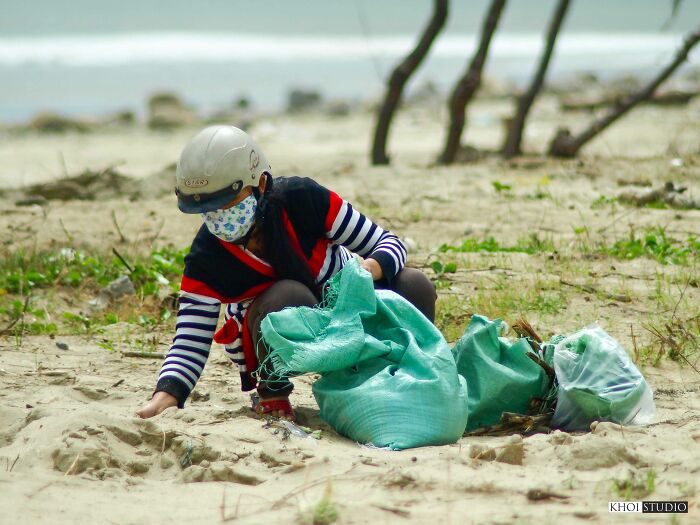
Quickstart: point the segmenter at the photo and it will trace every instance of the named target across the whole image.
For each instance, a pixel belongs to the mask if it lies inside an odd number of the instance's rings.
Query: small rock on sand
[[[499,445],[491,446],[479,444],[471,444],[469,451],[469,457],[473,459],[477,459],[485,461],[494,461],[516,465],[522,465],[524,457],[524,445],[521,435],[511,435],[503,445]]]
[[[520,435],[514,435],[509,437],[505,445],[501,448],[497,449],[495,461],[505,463],[515,465],[522,465],[524,457],[524,449],[523,440]]]
[[[583,470],[587,471],[612,467],[624,463],[639,467],[647,466],[647,462],[637,453],[632,442],[621,437],[607,436],[590,434],[579,437],[571,446],[555,448],[555,453],[571,470]]]
[[[129,277],[125,275],[118,278],[108,284],[101,292],[115,300],[127,295],[135,295],[135,289]]]
[[[79,385],[74,387],[73,389],[81,393],[87,397],[92,400],[101,400],[105,398],[109,395],[108,392],[102,389],[98,389],[83,385]]]

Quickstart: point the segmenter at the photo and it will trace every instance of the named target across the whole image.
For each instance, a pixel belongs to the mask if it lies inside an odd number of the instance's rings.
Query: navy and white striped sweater
[[[251,390],[255,385],[243,351],[243,324],[247,310],[255,297],[275,282],[274,272],[269,264],[241,246],[219,240],[203,225],[197,234],[185,262],[175,338],[161,369],[156,391],[164,391],[176,396],[180,408],[199,379],[208,358],[222,303],[226,305],[224,312],[226,336],[224,346],[229,358],[240,367],[242,390]],[[323,284],[342,268],[354,253],[377,260],[388,282],[404,267],[407,252],[398,237],[376,225],[336,194],[308,178],[291,177],[275,179],[275,184],[284,197],[287,229],[294,244],[301,249],[318,284]]]

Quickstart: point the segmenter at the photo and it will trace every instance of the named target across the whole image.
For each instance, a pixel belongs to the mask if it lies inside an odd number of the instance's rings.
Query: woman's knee
[[[316,304],[317,300],[312,292],[303,284],[297,281],[288,279],[284,279],[276,282],[253,300],[248,317],[249,329],[257,319],[261,319],[269,313],[281,310],[286,307],[308,306],[312,306]]]
[[[405,292],[413,296],[420,296],[426,300],[431,299],[436,302],[437,296],[436,287],[424,273],[417,269],[413,268],[404,268],[395,276],[394,285],[395,290],[402,295]]]
[[[398,294],[402,296],[410,302],[417,308],[432,322],[435,317],[435,305],[437,298],[436,286],[421,271],[411,268],[404,268],[395,277],[393,288]]]

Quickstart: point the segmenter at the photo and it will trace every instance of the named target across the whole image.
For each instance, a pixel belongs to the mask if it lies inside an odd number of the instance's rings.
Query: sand
[[[301,424],[321,431],[320,440],[290,435],[281,424],[257,418],[249,409],[249,397],[240,391],[238,374],[216,345],[196,392],[183,410],[172,409],[148,421],[135,418],[133,412],[151,396],[160,361],[121,356],[139,338],[150,334],[164,353],[172,334],[160,327],[152,334],[123,322],[91,336],[25,336],[19,348],[14,338],[0,337],[0,506],[3,523],[115,523],[122,524],[311,522],[308,514],[328,490],[341,523],[670,523],[669,515],[608,514],[607,502],[622,499],[613,488],[616,480],[654,478],[654,493],[633,499],[689,499],[692,510],[674,523],[698,523],[697,486],[700,475],[700,374],[669,360],[642,369],[655,391],[658,413],[654,424],[640,429],[601,423],[590,433],[464,438],[454,445],[392,452],[363,447],[333,432],[321,421],[311,391],[312,377],[298,378],[292,398]],[[633,228],[662,224],[677,239],[700,231],[700,211],[590,206],[600,196],[614,197],[621,189],[618,180],[673,181],[688,185],[696,200],[700,191],[699,104],[680,109],[641,108],[593,142],[580,159],[561,161],[532,157],[508,164],[492,158],[448,168],[431,166],[442,137],[441,114],[419,109],[402,114],[390,141],[395,163],[389,168],[368,167],[366,154],[372,117],[361,113],[337,120],[319,116],[275,117],[251,130],[266,149],[277,175],[308,175],[337,191],[382,224],[416,242],[409,264],[425,268],[437,245],[490,234],[506,245],[534,231],[564,247],[575,244],[581,226],[601,237],[620,238]],[[642,323],[654,316],[671,316],[653,297],[655,275],[680,276],[698,269],[661,265],[647,258],[624,261],[575,259],[562,266],[545,256],[472,254],[459,258],[460,269],[449,286],[440,290],[441,301],[474,293],[486,280],[506,277],[511,285],[541,283],[546,293],[562,288],[561,276],[573,274],[602,290],[629,294],[629,303],[575,289],[568,292],[566,309],[555,313],[530,312],[528,318],[542,333],[569,332],[596,320],[631,350],[630,325],[643,334]],[[143,251],[167,244],[185,246],[199,225],[198,218],[178,213],[172,195],[158,193],[135,202],[122,198],[91,202],[51,202],[46,206],[15,207],[11,198],[0,199],[0,241],[10,249],[72,245],[102,251],[114,246]],[[8,134],[0,145],[0,183],[11,188],[116,164],[138,184],[174,161],[193,128],[162,135],[136,128],[83,135],[48,136]],[[501,129],[498,118],[508,112],[505,102],[483,102],[473,108],[467,142],[484,148],[497,147]],[[543,100],[527,137],[528,147],[541,150],[561,117],[552,101]],[[699,288],[689,286],[680,297],[681,308],[700,304]],[[67,309],[83,309],[86,297],[62,297]],[[493,181],[513,186],[508,194],[494,192]],[[125,243],[113,225],[112,213],[117,216]],[[99,345],[104,340],[114,341],[114,352]],[[566,117],[580,126],[588,116]],[[56,341],[66,342],[69,350],[58,349]]]

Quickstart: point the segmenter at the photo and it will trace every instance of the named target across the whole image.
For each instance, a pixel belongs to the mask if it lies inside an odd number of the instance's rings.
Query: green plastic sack
[[[642,425],[651,422],[655,413],[653,394],[645,379],[618,342],[597,325],[581,330],[563,339],[554,349],[553,362],[559,386],[557,405],[552,422],[553,427],[568,430],[588,430],[592,421],[610,421],[620,424]]]
[[[522,338],[513,342],[499,336],[506,328],[505,323],[499,319],[492,321],[485,317],[474,314],[464,334],[455,345],[453,351],[459,374],[466,379],[468,390],[469,419],[467,431],[497,423],[504,411],[524,414],[528,411],[530,399],[534,397],[544,398],[547,394],[549,389],[549,380],[544,369],[525,355],[532,350],[526,339]]]
[[[467,422],[467,384],[458,374],[454,359],[444,338],[434,325],[404,298],[389,290],[375,290],[371,276],[354,259],[330,280],[321,308],[290,308],[267,315],[261,325],[263,339],[270,349],[269,356],[276,373],[282,375],[295,375],[312,372],[322,373],[313,386],[313,392],[320,409],[320,416],[338,432],[358,442],[395,449],[454,443],[462,436]]]

